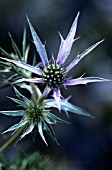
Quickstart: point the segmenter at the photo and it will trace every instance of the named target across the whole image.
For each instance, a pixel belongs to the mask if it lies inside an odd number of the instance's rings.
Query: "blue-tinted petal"
[[[96,82],[105,82],[110,81],[112,80],[105,79],[98,77],[80,77],[76,79],[71,79],[66,81],[64,84],[65,86],[74,85],[84,84]]]
[[[33,73],[40,75],[42,75],[42,72],[40,68],[36,68],[30,65],[20,61],[12,60],[0,57],[2,59],[14,64],[17,66],[32,72]]]
[[[82,59],[88,54],[96,47],[102,42],[105,40],[102,40],[98,42],[91,46],[82,53],[77,55],[77,56],[66,69],[66,72],[69,72],[74,66],[78,64],[81,59]]]
[[[62,109],[63,111],[67,112],[67,111],[78,114],[84,116],[88,116],[94,118],[94,116],[93,116],[86,111],[81,108],[74,105],[69,102],[65,99],[62,99],[61,103]]]
[[[56,102],[57,106],[60,112],[61,108],[61,96],[60,89],[54,89],[53,96]]]
[[[68,111],[74,113],[85,116],[88,116],[94,118],[94,116],[93,116],[86,111],[81,108],[74,105],[69,102],[68,101],[69,98],[65,99],[61,99],[61,110],[65,111],[67,114]],[[45,100],[47,105],[50,107],[54,107],[57,108],[57,105],[54,99],[49,99]]]
[[[74,41],[75,41],[74,37],[76,33],[77,26],[78,16],[79,18],[79,13],[78,13],[74,21],[67,37],[65,40],[63,38],[60,33],[61,40],[61,44],[59,50],[59,52],[57,58],[57,63],[63,64],[67,58],[70,52]]]
[[[31,79],[21,78],[23,79],[19,79],[13,83],[16,83],[14,84],[24,82],[37,83],[43,83],[42,78],[29,78]]]
[[[30,21],[29,20],[28,16],[27,18],[28,22],[32,36],[36,49],[40,56],[43,63],[44,67],[49,63],[48,60],[47,54],[45,48],[45,47],[40,40],[40,39],[34,29]]]

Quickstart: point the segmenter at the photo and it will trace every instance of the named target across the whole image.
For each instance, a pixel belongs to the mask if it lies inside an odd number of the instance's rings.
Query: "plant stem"
[[[50,93],[52,89],[49,89],[47,92],[47,88],[45,88],[42,94],[41,98],[38,99],[38,103],[39,101],[40,103],[44,101]]]
[[[18,129],[16,133],[5,143],[1,148],[0,146],[0,153],[4,152],[16,139],[17,141],[18,136],[19,138],[20,136],[23,132],[27,124],[24,125]]]
[[[40,96],[38,94],[34,83],[30,83],[31,87],[34,92],[34,96],[36,99]]]

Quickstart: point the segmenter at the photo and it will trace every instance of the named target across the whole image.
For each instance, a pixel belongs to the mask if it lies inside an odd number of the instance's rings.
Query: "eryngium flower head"
[[[78,17],[79,17],[79,13],[78,13],[74,21],[68,34],[66,39],[64,40],[61,34],[59,34],[61,38],[61,42],[59,50],[56,61],[53,56],[52,56],[50,60],[48,60],[47,51],[46,53],[45,45],[43,45],[40,39],[36,33],[28,18],[27,18],[31,32],[36,49],[38,52],[41,58],[43,64],[43,68],[39,68],[31,66],[20,61],[16,61],[7,59],[4,59],[18,66],[37,74],[37,78],[26,79],[24,78],[21,80],[17,81],[18,83],[24,81],[32,82],[37,83],[44,83],[48,89],[53,89],[53,96],[55,99],[58,106],[59,110],[61,109],[61,99],[60,101],[61,96],[60,87],[62,86],[66,87],[67,86],[74,85],[85,84],[95,82],[102,82],[107,81],[109,80],[98,77],[85,77],[81,76],[78,78],[71,78],[67,76],[68,72],[75,66],[89,53],[104,40],[98,42],[91,46],[83,52],[82,53],[77,55],[73,61],[65,68],[64,66],[65,62],[69,55],[73,44],[77,38],[75,40],[74,38],[76,33]]]
[[[68,123],[55,115],[51,112],[52,108],[57,108],[57,105],[55,100],[53,99],[46,99],[42,98],[46,95],[46,92],[42,94],[40,90],[35,86],[35,93],[32,89],[31,86],[24,84],[22,84],[21,88],[24,88],[28,90],[31,94],[31,99],[28,98],[22,94],[15,88],[14,87],[17,98],[11,98],[10,96],[10,99],[18,104],[25,109],[20,110],[6,111],[0,111],[0,114],[2,114],[10,116],[21,116],[22,118],[19,123],[16,124],[11,127],[2,133],[4,133],[12,131],[14,131],[13,134],[22,127],[25,126],[25,128],[22,135],[20,136],[20,140],[28,134],[32,132],[36,126],[41,137],[47,146],[47,143],[44,136],[44,131],[48,133],[56,142],[58,144],[55,134],[52,127],[52,124],[61,123]],[[61,105],[62,105],[61,109],[68,114],[68,111],[81,115],[86,116],[92,117],[92,118],[94,117],[84,110],[78,107],[73,105],[69,102],[68,101],[69,98],[65,99],[62,99],[61,101]]]

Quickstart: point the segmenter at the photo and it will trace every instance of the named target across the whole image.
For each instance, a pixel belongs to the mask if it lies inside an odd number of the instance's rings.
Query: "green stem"
[[[48,89],[45,88],[42,94],[41,98],[39,98],[38,102],[40,102],[40,103],[44,101],[48,96],[50,93],[52,89],[50,89],[48,93],[46,90]],[[46,94],[46,92],[47,92],[47,93]]]
[[[4,152],[10,145],[12,145],[15,140],[17,140],[18,136],[19,138],[20,136],[23,132],[27,124],[23,125],[25,126],[20,127],[16,133],[5,143],[1,148],[0,146],[0,153]]]
[[[38,94],[34,83],[30,83],[31,86],[33,91],[34,91],[34,96],[36,99],[40,96]]]

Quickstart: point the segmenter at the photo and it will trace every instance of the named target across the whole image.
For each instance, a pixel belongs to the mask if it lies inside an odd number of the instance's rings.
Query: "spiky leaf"
[[[22,119],[19,123],[14,125],[2,133],[5,133],[11,131],[16,130],[25,125],[28,121],[27,119]]]
[[[14,111],[0,111],[0,113],[5,115],[12,116],[23,116],[24,115],[24,111],[22,110],[16,110]]]
[[[8,98],[10,99],[21,106],[25,108],[26,108],[30,105],[26,103],[21,100],[15,98],[9,97]]]
[[[12,46],[15,52],[16,56],[17,57],[13,59],[21,59],[21,54],[16,44],[11,35],[12,34],[9,34],[12,44]]]
[[[46,132],[53,138],[55,142],[59,145],[59,144],[56,138],[55,133],[51,125],[47,123],[44,121],[43,124],[44,127],[43,127]]]

